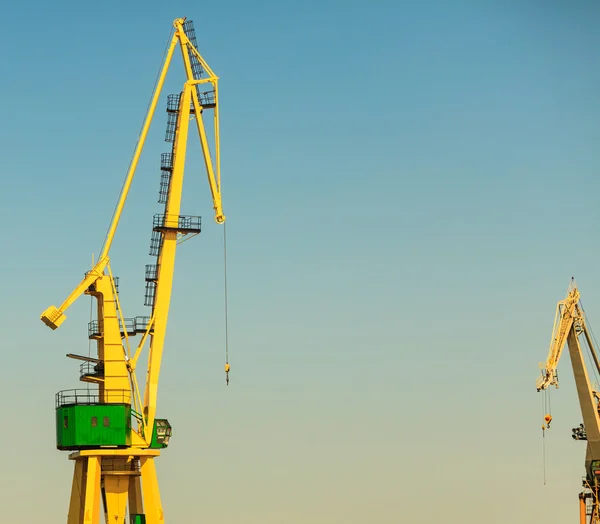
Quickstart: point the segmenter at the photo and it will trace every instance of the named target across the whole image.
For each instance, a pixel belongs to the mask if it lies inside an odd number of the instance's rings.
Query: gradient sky
[[[547,438],[547,485],[543,486],[541,395],[534,390],[539,364],[546,356],[556,301],[563,298],[571,275],[577,278],[592,326],[600,330],[599,167],[600,163],[600,7],[592,1],[403,1],[201,2],[11,2],[0,16],[0,99],[4,229],[0,323],[3,335],[0,381],[3,403],[0,491],[3,523],[65,523],[73,465],[55,448],[54,395],[58,390],[80,387],[77,364],[63,355],[88,352],[89,297],[74,304],[62,329],[52,332],[39,321],[40,312],[66,298],[98,253],[130,159],[174,17],[194,19],[200,51],[220,78],[223,195],[228,224],[231,385],[224,386],[222,227],[215,225],[197,143],[191,141],[182,213],[204,215],[203,234],[180,248],[157,411],[174,425],[174,437],[158,464],[167,522],[268,524],[529,523],[534,519],[553,524],[576,521],[585,445],[571,440],[570,432],[581,420],[567,355],[561,367],[561,390],[552,392],[554,424]],[[143,275],[158,190],[160,153],[165,152],[163,98],[111,253],[126,316],[145,315]],[[177,55],[164,95],[181,89],[180,59]]]

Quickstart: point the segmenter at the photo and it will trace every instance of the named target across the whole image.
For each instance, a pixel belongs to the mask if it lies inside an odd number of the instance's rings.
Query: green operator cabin
[[[78,450],[97,447],[127,447],[131,445],[131,422],[132,412],[131,405],[126,403],[105,404],[97,403],[77,403],[77,399],[70,399],[65,403],[60,403],[56,409],[56,426],[57,448],[61,450]],[[161,449],[167,447],[171,433],[171,427],[166,419],[155,419],[150,449]]]

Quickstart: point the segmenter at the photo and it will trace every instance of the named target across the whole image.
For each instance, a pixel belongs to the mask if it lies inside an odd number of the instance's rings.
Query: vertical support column
[[[101,462],[101,457],[97,456],[91,456],[87,458],[87,472],[85,486],[85,499],[83,511],[84,515],[83,524],[100,524],[100,484]]]
[[[586,506],[584,493],[580,493],[579,496],[579,520],[580,524],[586,524]]]
[[[109,403],[131,402],[131,395],[127,394],[125,399],[122,391],[131,391],[130,379],[125,360],[125,351],[123,347],[120,322],[110,276],[106,274],[96,280],[95,291],[90,293],[98,299],[98,319],[102,322],[103,330],[102,336],[98,341],[98,358],[104,362],[104,381],[99,384],[100,393],[102,402]]]
[[[164,524],[164,516],[161,502],[155,465],[154,461],[154,457],[141,457],[141,478],[142,490],[144,501],[144,513],[146,517],[146,524]]]
[[[104,485],[106,497],[106,509],[107,523],[121,523],[125,522],[126,514],[126,509],[128,497],[129,477],[122,475],[116,475],[104,474]]]
[[[67,520],[68,524],[81,524],[83,521],[83,510],[85,498],[85,490],[87,458],[81,458],[74,461],[74,468],[71,495]]]
[[[133,476],[129,478],[129,491],[128,495],[129,501],[129,511],[130,515],[133,514],[138,515],[144,513],[142,498],[142,494],[140,478],[139,476]]]
[[[178,122],[173,153],[173,168],[165,212],[165,226],[172,229],[163,232],[163,243],[159,258],[157,262],[159,268],[153,312],[155,316],[154,328],[148,356],[146,387],[144,405],[144,414],[147,418],[147,423],[149,430],[153,430],[156,411],[159,378],[162,354],[167,326],[174,271],[177,240],[177,231],[180,209],[186,154],[187,140],[190,118],[191,92],[193,87],[186,83],[180,99]],[[146,442],[150,442],[152,435],[146,435]]]

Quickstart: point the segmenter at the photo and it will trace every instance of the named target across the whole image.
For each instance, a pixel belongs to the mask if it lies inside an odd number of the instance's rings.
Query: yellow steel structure
[[[97,299],[97,313],[99,332],[97,339],[97,359],[73,356],[82,360],[95,361],[104,372],[84,374],[81,380],[98,384],[98,404],[130,403],[134,422],[130,429],[130,441],[126,447],[104,446],[76,450],[68,456],[74,463],[73,482],[67,524],[96,524],[100,522],[101,504],[103,500],[105,522],[123,524],[129,514],[132,523],[158,524],[165,522],[159,491],[154,460],[161,452],[151,447],[155,425],[159,378],[169,311],[177,243],[182,235],[199,233],[199,228],[187,225],[187,217],[180,216],[180,209],[188,133],[191,119],[195,122],[202,150],[217,223],[225,223],[221,198],[218,91],[218,79],[196,48],[191,23],[184,18],[174,20],[174,29],[135,151],[100,257],[83,279],[59,307],[51,306],[42,313],[41,320],[54,331],[64,322],[66,310],[84,293]],[[140,332],[142,336],[138,346],[132,350],[111,268],[109,253],[172,58],[177,46],[181,49],[186,76],[175,112],[172,164],[164,214],[154,224],[154,230],[160,237],[160,248],[153,283],[154,300],[150,319]],[[149,345],[144,394],[142,398],[136,377],[136,366],[147,341]],[[203,115],[205,109],[214,110],[214,161],[211,155]],[[209,90],[201,92],[203,86]]]
[[[558,302],[548,357],[536,382],[537,392],[545,390],[550,386],[558,387],[557,367],[566,342],[568,347],[583,420],[583,424],[573,430],[573,440],[587,440],[585,463],[586,474],[583,481],[583,490],[579,496],[579,504],[580,524],[600,524],[600,416],[599,393],[592,387],[586,366],[581,341],[587,345],[593,364],[593,371],[596,375],[600,374],[600,361],[587,323],[585,314],[580,302],[580,293],[574,280],[572,280],[565,299]],[[552,418],[548,412],[544,418],[543,430],[548,429]]]

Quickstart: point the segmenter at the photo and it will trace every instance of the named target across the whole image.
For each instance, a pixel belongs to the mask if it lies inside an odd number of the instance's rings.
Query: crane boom
[[[185,18],[174,20],[175,31],[169,45],[134,153],[117,206],[110,225],[98,262],[60,307],[50,306],[41,315],[41,320],[53,330],[58,328],[66,318],[65,312],[103,272],[109,261],[109,253],[135,173],[164,83],[176,45],[179,41],[184,61],[187,80],[186,86],[199,85],[210,83],[214,89],[210,92],[212,104],[206,104],[214,110],[215,150],[215,163],[214,168],[201,115],[203,110],[198,90],[194,90],[192,95],[197,127],[202,148],[215,217],[216,223],[224,223],[226,218],[223,212],[221,192],[219,124],[218,99],[218,78],[212,71],[188,37],[184,28]],[[207,72],[206,78],[196,79],[192,61],[200,66],[195,70]],[[210,93],[204,92],[205,97]]]
[[[179,215],[180,210],[190,115],[194,113],[201,145],[217,223],[223,223],[225,219],[222,208],[220,183],[218,127],[217,78],[197,51],[185,29],[183,19],[175,22],[187,79],[182,92],[175,100],[178,102],[176,110],[175,131],[171,158],[172,168],[166,200],[164,216],[159,218],[159,224],[154,228],[162,233],[156,268],[156,279],[154,290],[153,318],[155,318],[149,351],[143,413],[149,427],[152,427],[155,419],[159,377],[171,296],[177,243],[180,233],[187,234],[185,222],[194,218]],[[202,117],[205,105],[213,109],[215,116],[215,153],[217,161],[216,177]],[[199,91],[199,85],[211,82],[214,89],[214,99]],[[195,231],[192,223],[189,231]],[[206,73],[208,78],[201,78]]]
[[[558,386],[557,368],[568,334],[576,318],[579,322],[582,317],[581,313],[577,305],[579,301],[580,294],[573,282],[569,286],[567,297],[557,304],[553,331],[548,356],[541,376],[537,380],[536,386],[538,391],[546,388],[551,385]]]

